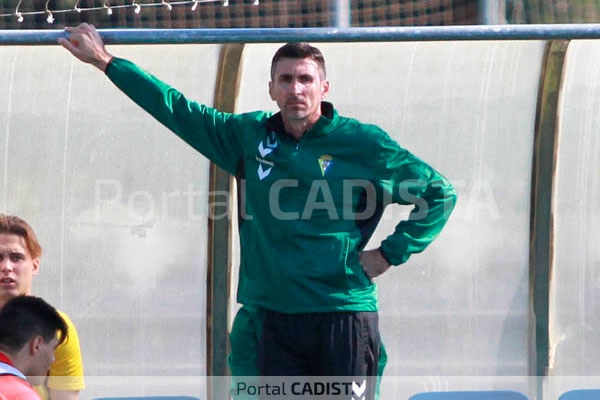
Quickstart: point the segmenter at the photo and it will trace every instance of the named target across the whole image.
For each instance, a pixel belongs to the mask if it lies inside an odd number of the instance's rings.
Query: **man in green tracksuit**
[[[58,40],[72,55],[103,70],[111,81],[134,101],[206,157],[239,180],[243,191],[242,218],[239,229],[241,257],[237,298],[240,303],[262,310],[256,360],[261,376],[346,376],[354,394],[366,400],[374,398],[380,350],[376,286],[372,280],[393,265],[403,264],[414,253],[422,252],[439,234],[454,207],[456,196],[452,185],[434,169],[401,147],[378,127],[338,115],[332,104],[324,101],[329,90],[323,57],[319,50],[305,43],[286,44],[273,56],[269,94],[281,111],[275,114],[262,112],[239,114],[224,113],[189,100],[176,90],[126,60],[114,57],[106,51],[99,35],[92,26],[83,24],[75,28],[67,28],[68,38]],[[382,215],[383,207],[392,202],[403,205],[415,205],[408,220],[400,222],[393,233],[377,249],[362,251]]]

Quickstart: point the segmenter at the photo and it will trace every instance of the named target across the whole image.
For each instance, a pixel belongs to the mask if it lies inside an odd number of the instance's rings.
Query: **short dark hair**
[[[22,237],[26,244],[27,249],[29,252],[32,259],[38,259],[42,254],[42,248],[32,228],[26,221],[19,217],[14,215],[10,215],[0,214],[0,233],[13,234]]]
[[[303,59],[308,58],[316,62],[324,80],[326,77],[326,73],[325,60],[323,55],[319,49],[305,42],[298,42],[296,43],[288,43],[278,49],[272,58],[271,67],[271,78],[273,79],[277,62],[282,58]]]
[[[49,343],[53,338],[58,338],[59,343],[63,342],[67,339],[68,328],[65,322],[55,308],[39,297],[31,296],[18,296],[8,300],[0,310],[0,349],[12,352],[17,352],[23,348],[31,339],[37,336],[41,336],[45,343]]]

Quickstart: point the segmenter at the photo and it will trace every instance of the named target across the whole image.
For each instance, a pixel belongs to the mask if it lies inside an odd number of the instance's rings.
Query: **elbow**
[[[450,216],[456,205],[458,197],[455,189],[453,185],[445,179],[439,187],[441,189],[438,193],[439,198],[440,198],[443,205],[443,218],[447,220]]]

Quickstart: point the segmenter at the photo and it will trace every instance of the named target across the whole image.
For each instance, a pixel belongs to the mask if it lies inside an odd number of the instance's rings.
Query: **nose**
[[[0,259],[0,271],[3,272],[9,272],[13,270],[13,266],[11,262],[6,258],[2,258],[4,259]]]
[[[292,84],[292,89],[295,94],[301,93],[302,91],[303,86],[298,80],[294,80],[294,81]]]

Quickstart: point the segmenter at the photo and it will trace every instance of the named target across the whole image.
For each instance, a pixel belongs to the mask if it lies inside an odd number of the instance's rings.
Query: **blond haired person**
[[[17,216],[5,215],[0,214],[0,308],[11,299],[18,296],[31,295],[32,280],[39,272],[42,248],[31,226],[25,221]],[[80,392],[84,388],[83,367],[77,331],[71,320],[65,313],[59,312],[68,327],[68,337],[55,349],[55,360],[48,371],[46,379],[34,388],[43,400],[78,400]]]

